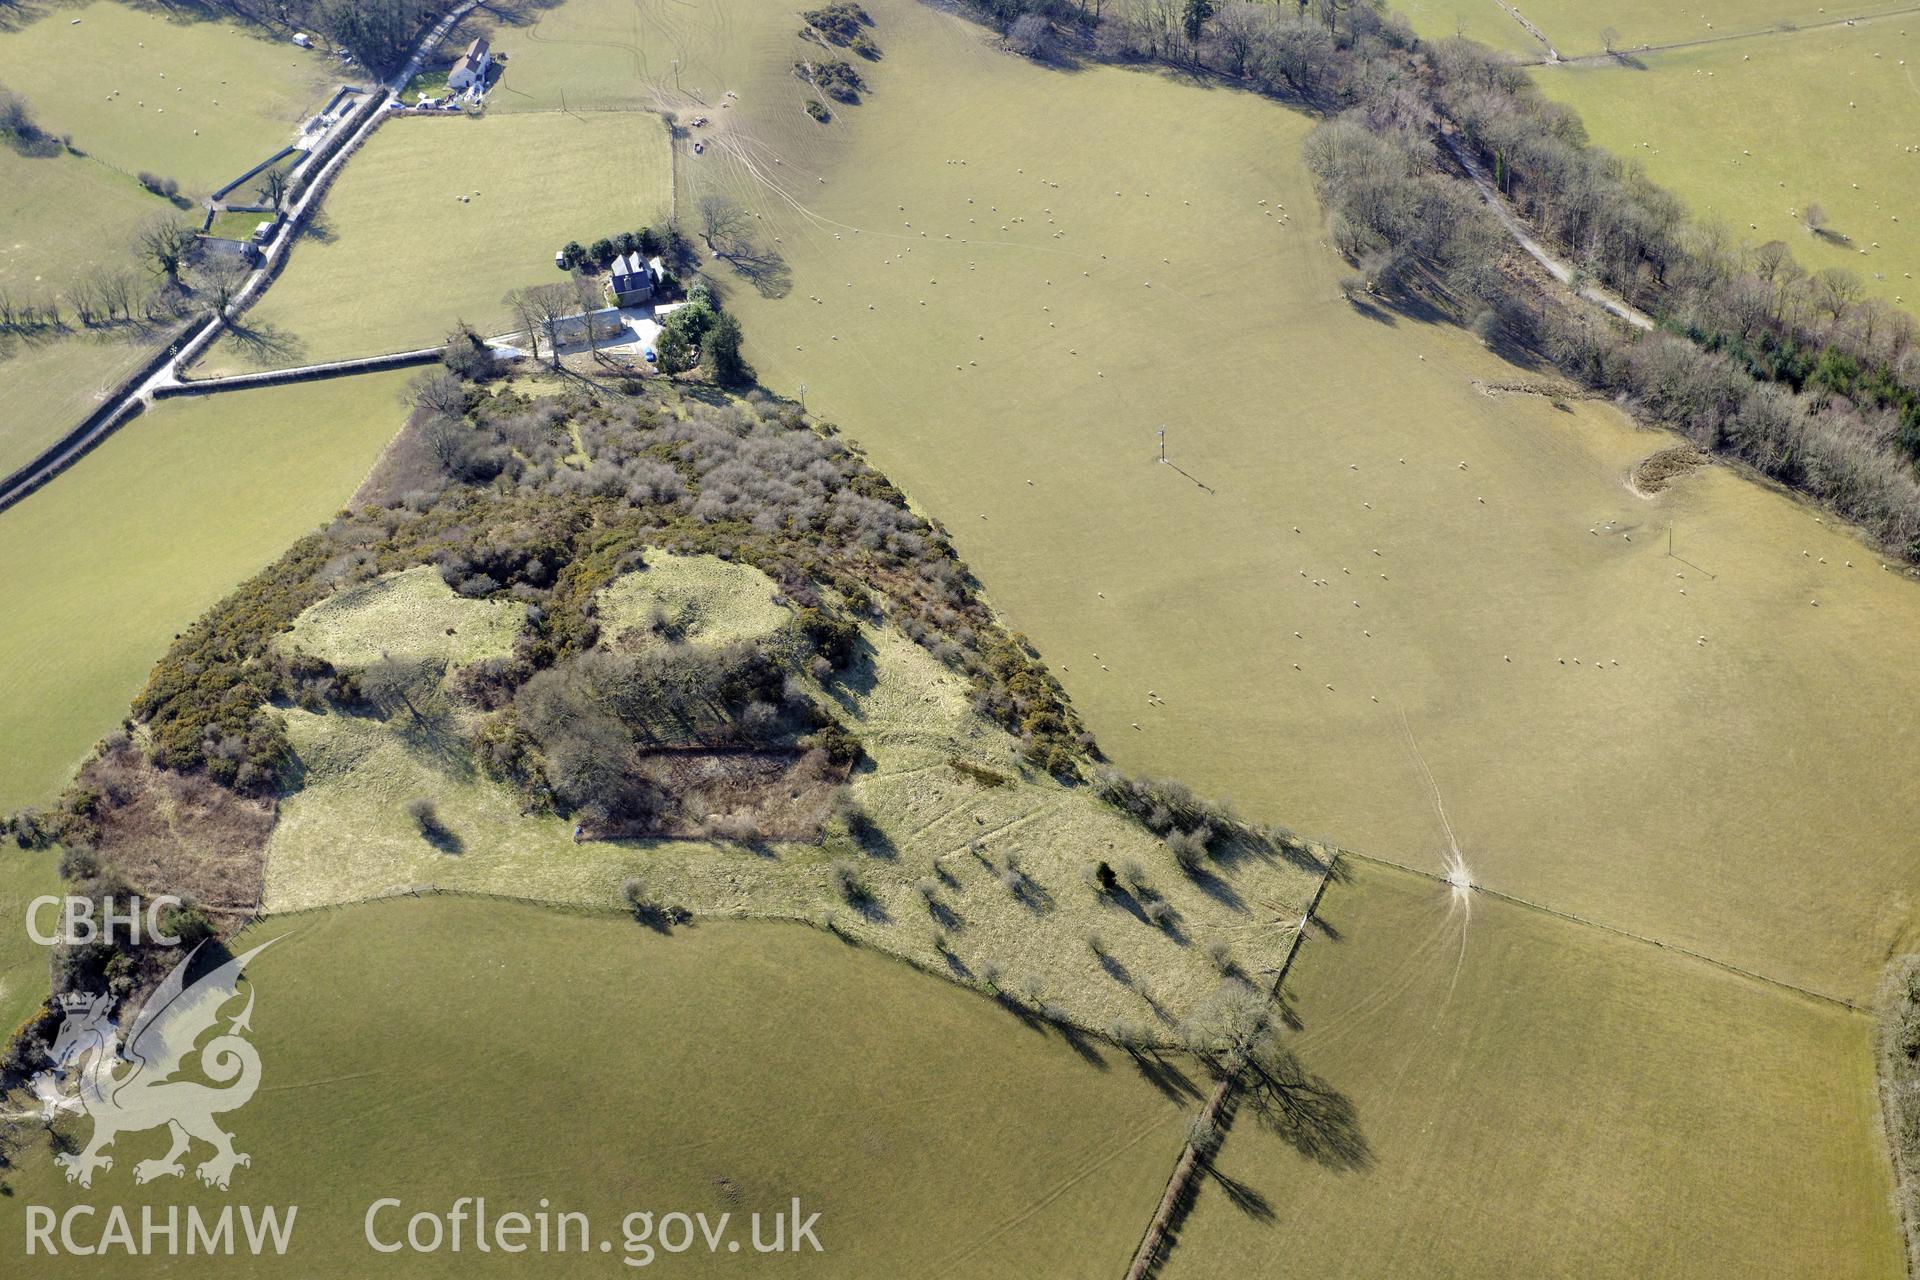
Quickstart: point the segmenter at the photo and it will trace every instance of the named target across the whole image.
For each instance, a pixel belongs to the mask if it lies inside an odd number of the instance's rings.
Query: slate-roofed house
[[[650,264],[638,251],[617,257],[611,266],[609,286],[616,305],[624,307],[644,305],[652,301],[658,277],[654,264]]]
[[[447,81],[449,88],[455,91],[462,91],[477,84],[484,87],[487,71],[491,64],[490,44],[483,36],[473,40],[449,72]]]

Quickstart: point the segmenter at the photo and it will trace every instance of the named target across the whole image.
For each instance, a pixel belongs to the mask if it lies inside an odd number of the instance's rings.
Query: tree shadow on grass
[[[1007,990],[997,988],[990,993],[992,999],[1005,1011],[1011,1014],[1026,1028],[1043,1034],[1049,1029],[1049,1024]]]
[[[793,275],[790,267],[778,253],[747,242],[728,243],[716,255],[765,299],[785,298],[793,288]]]
[[[1188,873],[1189,880],[1204,893],[1229,911],[1244,914],[1248,909],[1245,900],[1231,884],[1208,868],[1200,866]]]
[[[1095,1042],[1080,1029],[1064,1023],[1053,1023],[1052,1025],[1066,1043],[1089,1065],[1100,1071],[1108,1071],[1112,1069],[1105,1056],[1097,1049]]]
[[[896,860],[899,855],[898,847],[887,833],[877,824],[861,815],[861,820],[856,823],[850,823],[850,835],[861,850],[870,857],[888,861]]]
[[[1255,1119],[1303,1156],[1327,1168],[1342,1172],[1366,1172],[1377,1161],[1370,1143],[1359,1127],[1357,1110],[1352,1101],[1323,1078],[1308,1071],[1291,1050],[1278,1049],[1249,1066],[1244,1098]]]
[[[1014,899],[1036,915],[1043,915],[1054,908],[1055,900],[1052,894],[1030,876],[1023,873],[1014,873],[1018,877],[1015,884],[1007,890]]]
[[[300,228],[300,236],[320,244],[332,244],[338,241],[338,232],[325,212],[323,208],[313,208]]]
[[[871,644],[863,636],[856,638],[852,657],[822,682],[823,689],[847,715],[858,717],[860,710],[860,699],[870,695],[878,683],[875,652]]]
[[[1204,1174],[1226,1194],[1233,1206],[1246,1216],[1264,1225],[1275,1221],[1275,1214],[1270,1201],[1255,1188],[1222,1172],[1209,1160],[1204,1167]]]
[[[1399,317],[1427,326],[1465,327],[1456,312],[1417,290],[1407,290],[1391,293],[1354,293],[1347,298],[1355,312],[1390,327],[1396,326]],[[1494,353],[1516,367],[1535,373],[1551,366],[1539,351],[1507,334],[1503,328],[1487,346]]]
[[[1356,314],[1389,328],[1397,327],[1398,321],[1391,308],[1375,304],[1374,295],[1356,292],[1346,297],[1352,309]]]
[[[692,917],[676,909],[653,903],[643,903],[633,907],[631,914],[636,922],[663,936],[671,936],[676,927],[692,924]]]
[[[1161,1051],[1156,1049],[1129,1049],[1128,1055],[1136,1071],[1151,1085],[1172,1102],[1184,1104],[1196,1102],[1204,1096],[1199,1084]]]
[[[1139,922],[1143,924],[1149,923],[1141,902],[1123,885],[1116,883],[1103,894],[1108,901],[1128,912]]]
[[[306,351],[305,342],[290,331],[271,322],[249,323],[236,320],[228,324],[228,335],[250,362],[264,368],[292,366],[301,363]]]
[[[463,853],[465,848],[464,841],[459,834],[446,826],[436,817],[429,815],[418,820],[422,839],[440,853],[456,857]]]

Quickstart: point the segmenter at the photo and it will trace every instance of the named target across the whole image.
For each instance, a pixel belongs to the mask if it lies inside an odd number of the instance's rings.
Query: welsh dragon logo
[[[50,1052],[56,1067],[35,1077],[33,1085],[48,1120],[59,1111],[82,1111],[94,1121],[91,1139],[81,1152],[56,1156],[68,1180],[90,1188],[95,1170],[111,1170],[114,1159],[102,1152],[120,1135],[164,1126],[170,1131],[172,1148],[162,1157],[140,1161],[133,1168],[136,1183],[185,1174],[181,1159],[197,1140],[213,1147],[213,1154],[195,1170],[201,1182],[225,1190],[235,1167],[251,1163],[213,1117],[242,1108],[258,1090],[261,1068],[257,1051],[243,1034],[249,1030],[254,997],[250,988],[245,1007],[227,1023],[226,1029],[201,1045],[205,1033],[217,1027],[222,1009],[236,993],[243,968],[276,938],[231,959],[189,985],[185,979],[200,946],[186,956],[144,1003],[123,1043],[108,1016],[113,997],[68,994],[60,999],[65,1016]],[[199,1074],[222,1088],[180,1077],[183,1064],[198,1049]]]

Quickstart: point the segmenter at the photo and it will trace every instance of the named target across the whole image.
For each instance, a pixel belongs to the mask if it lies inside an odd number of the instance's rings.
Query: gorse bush
[[[837,860],[828,866],[828,882],[833,891],[848,903],[857,906],[870,902],[870,893],[856,865],[846,860]]]
[[[463,595],[508,595],[534,606],[511,657],[454,673],[455,684],[492,709],[517,701],[520,686],[593,646],[598,637],[593,598],[648,546],[741,560],[766,572],[801,609],[807,641],[832,663],[851,660],[858,630],[827,602],[831,593],[869,601],[878,588],[904,631],[969,678],[980,710],[1021,736],[1029,760],[1065,776],[1078,772],[1083,729],[1056,682],[1018,639],[1002,633],[942,534],[913,514],[897,490],[836,438],[808,427],[796,409],[755,396],[721,405],[687,402],[684,418],[649,401],[571,394],[535,400],[509,389],[471,398],[465,447],[503,459],[498,476],[488,482],[437,465],[424,413],[395,447],[385,494],[309,536],[193,624],[159,662],[133,707],[165,768],[201,770],[244,791],[271,791],[289,760],[283,733],[261,709],[269,700],[356,702],[360,691],[321,662],[282,656],[270,642],[306,608],[339,586],[429,562]],[[533,780],[555,767],[584,798],[605,766],[570,746],[559,762],[543,761],[541,736],[522,723],[482,731],[480,756],[502,776]],[[858,743],[837,721],[796,725],[840,764],[858,758]],[[787,701],[765,654],[755,667],[759,700],[778,707]],[[675,676],[702,688],[721,676],[690,657]],[[613,678],[605,665],[545,679],[548,694],[580,675]],[[575,748],[608,726],[584,720]],[[688,732],[718,732],[722,725],[695,717]]]
[[[802,13],[803,20],[829,42],[859,48],[863,42],[870,48],[871,42],[866,35],[864,28],[871,25],[872,19],[859,4],[844,0]]]

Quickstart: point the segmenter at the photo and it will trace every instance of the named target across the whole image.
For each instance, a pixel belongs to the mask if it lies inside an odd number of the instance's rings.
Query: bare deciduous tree
[[[405,401],[416,408],[455,419],[463,417],[466,410],[466,388],[461,379],[445,369],[438,369],[420,374],[409,382],[404,394]]]
[[[732,244],[740,238],[745,229],[746,215],[739,205],[730,198],[719,194],[710,194],[701,198],[699,205],[699,214],[702,237],[711,251],[725,253]]]
[[[237,298],[251,274],[251,267],[238,259],[222,256],[212,261],[196,272],[196,282],[205,293],[209,309],[218,314],[224,315]]]
[[[562,323],[572,312],[576,299],[575,287],[571,280],[566,283],[551,283],[528,287],[509,294],[507,300],[528,335],[536,359],[539,352],[539,339],[544,337],[547,343],[549,359],[553,368],[559,369],[559,331]]]
[[[195,241],[193,229],[186,223],[172,216],[162,214],[144,223],[136,234],[135,249],[138,255],[172,284],[178,284],[182,266]]]
[[[469,451],[472,433],[463,420],[436,411],[429,413],[421,425],[419,436],[423,446],[445,473],[457,477]]]
[[[575,283],[571,279],[565,283],[552,283],[527,287],[508,294],[505,300],[527,338],[533,355],[539,357],[541,339],[546,339],[551,366],[557,369],[559,365],[559,332],[562,321],[572,314],[578,300]]]

